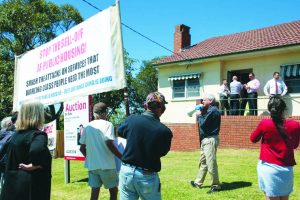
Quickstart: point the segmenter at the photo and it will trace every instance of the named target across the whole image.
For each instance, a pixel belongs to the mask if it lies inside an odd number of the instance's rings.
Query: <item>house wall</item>
[[[247,149],[260,148],[260,143],[252,144],[249,139],[252,132],[257,126],[258,124],[264,117],[260,116],[222,116],[221,122],[220,137],[220,148],[243,148]],[[171,149],[173,151],[193,151],[199,149],[200,145],[198,133],[198,128],[196,123],[167,123],[166,125],[172,130],[173,134],[172,144]],[[300,116],[296,116],[289,118],[300,122]]]
[[[211,63],[199,64],[195,64],[187,66],[188,65],[175,65],[170,67],[166,67],[159,69],[158,74],[158,85],[159,91],[164,94],[168,102],[165,113],[161,117],[161,121],[168,123],[194,123],[194,118],[188,116],[187,113],[195,108],[196,103],[196,99],[202,98],[203,93],[207,93],[210,91],[215,91],[216,85],[219,81],[220,73],[220,62],[209,62]],[[172,99],[172,82],[167,80],[171,75],[189,74],[191,73],[201,73],[200,82],[200,97],[195,98],[183,99],[175,99],[177,100]]]
[[[258,109],[262,109],[261,111],[257,111],[259,115],[265,115],[266,111],[267,105],[268,99],[264,94],[263,88],[267,81],[273,78],[273,72],[277,71],[280,72],[280,65],[299,63],[300,61],[300,52],[296,52],[292,53],[284,53],[272,55],[268,55],[264,56],[265,55],[237,60],[226,61],[224,62],[222,70],[225,75],[227,71],[246,69],[252,69],[255,74],[257,79],[259,80],[261,85],[258,94],[258,98],[260,98],[258,101]],[[287,94],[285,100],[288,106],[288,115],[292,115],[294,116],[299,115],[300,111],[300,94]]]
[[[281,53],[273,53],[272,55],[262,52],[250,54],[246,56],[244,55],[238,55],[221,58],[217,60],[211,61],[208,60],[189,65],[185,64],[176,64],[168,66],[160,67],[158,71],[158,90],[164,94],[168,102],[166,112],[161,116],[161,121],[165,123],[194,123],[194,117],[190,117],[186,114],[194,108],[196,100],[202,97],[203,93],[211,93],[215,95],[217,99],[219,98],[217,93],[220,83],[223,78],[227,78],[227,71],[247,69],[252,68],[254,73],[255,73],[261,84],[258,103],[258,109],[266,109],[268,98],[265,97],[263,93],[263,88],[267,81],[271,79],[274,71],[280,71],[280,66],[286,64],[300,63],[300,51],[290,52],[287,49],[287,53],[279,52]],[[171,75],[176,75],[194,73],[199,73],[199,72],[203,73],[200,79],[200,97],[196,98],[176,100],[172,99],[172,93],[171,82],[167,80]],[[290,115],[297,116],[300,112],[300,94],[285,95],[287,96],[286,102],[289,108],[287,112]],[[266,111],[264,110],[259,111],[259,115],[266,115]]]

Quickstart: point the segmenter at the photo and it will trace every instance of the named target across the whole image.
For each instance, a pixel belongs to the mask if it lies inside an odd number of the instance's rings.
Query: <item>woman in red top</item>
[[[259,185],[261,190],[265,193],[267,200],[288,200],[289,196],[293,189],[293,167],[296,163],[294,157],[294,149],[298,148],[300,137],[300,126],[298,122],[291,120],[284,120],[284,113],[286,109],[286,103],[279,97],[272,97],[268,103],[268,109],[272,119],[263,119],[251,135],[250,140],[255,143],[261,140],[260,159],[257,168]]]

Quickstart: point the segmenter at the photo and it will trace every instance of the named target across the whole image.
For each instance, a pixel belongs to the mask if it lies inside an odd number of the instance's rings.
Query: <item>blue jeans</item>
[[[130,166],[122,164],[119,177],[120,200],[137,200],[139,197],[143,200],[161,200],[160,184],[160,180],[158,174],[155,172],[150,172],[139,169],[133,166]]]

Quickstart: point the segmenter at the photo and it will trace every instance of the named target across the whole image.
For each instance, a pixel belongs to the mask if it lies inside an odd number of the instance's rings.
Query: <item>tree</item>
[[[136,70],[133,67],[135,60],[131,58],[129,58],[129,54],[125,51],[125,60],[126,76],[128,93],[128,97],[130,112],[131,114],[136,113],[142,113],[144,110],[144,102],[146,97],[150,92],[157,91],[157,82],[158,78],[156,68],[152,64],[160,58],[155,58],[150,61],[143,61],[142,65],[139,69],[139,71],[136,77],[133,76],[132,72]],[[121,122],[125,115],[124,101],[124,93],[123,89],[118,91],[115,91],[94,95],[93,98],[94,103],[101,101],[106,103],[111,109],[109,116],[111,121],[117,124]]]
[[[136,112],[140,113],[144,111],[143,107],[146,96],[151,92],[157,91],[158,85],[158,77],[156,68],[152,64],[159,59],[161,58],[155,58],[150,61],[143,61],[143,65],[140,68],[139,72],[133,82],[134,95],[134,99],[136,106]]]
[[[124,91],[122,88],[122,90],[106,92],[93,95],[93,104],[94,104],[100,101],[106,103],[108,107],[112,108],[111,109],[110,112],[108,116],[110,118],[112,114],[118,114],[121,112],[124,98]],[[136,61],[134,59],[130,58],[128,52],[127,53],[125,49],[124,51],[125,77],[127,82],[127,86],[129,97],[129,106],[131,109],[135,107],[133,99],[134,89],[133,91],[132,84],[134,79],[132,73],[135,69],[134,69],[133,65]],[[114,112],[117,110],[119,111],[116,113]]]
[[[12,110],[13,90],[14,62],[14,56],[22,54],[27,51],[31,50],[55,38],[59,34],[68,30],[77,24],[83,21],[83,19],[78,11],[72,6],[67,4],[60,6],[45,0],[4,0],[0,5],[0,69],[1,73],[0,80],[1,101],[0,110],[0,117],[2,118]],[[52,104],[47,110],[49,111],[48,116],[48,121],[56,119],[58,120],[63,108],[61,103],[60,109],[56,112]]]

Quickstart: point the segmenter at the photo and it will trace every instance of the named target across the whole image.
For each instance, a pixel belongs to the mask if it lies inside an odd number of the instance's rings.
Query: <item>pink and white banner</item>
[[[15,72],[14,97],[14,109],[18,110],[23,101],[30,99],[39,99],[45,104],[52,104],[72,99],[76,97],[116,90],[126,87],[123,52],[120,23],[119,9],[117,4],[99,13],[47,43],[16,58]]]

